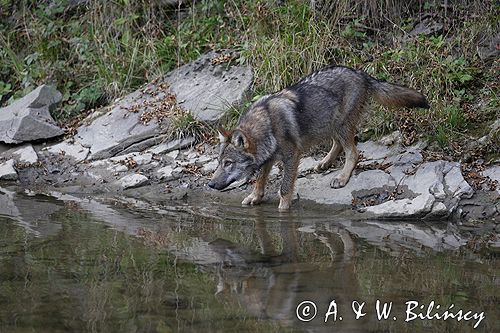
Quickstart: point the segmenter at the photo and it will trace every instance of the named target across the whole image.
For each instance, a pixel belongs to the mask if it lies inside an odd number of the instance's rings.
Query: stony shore
[[[237,184],[221,194],[208,189],[206,184],[217,164],[215,143],[196,142],[191,136],[170,140],[170,115],[180,108],[191,113],[196,120],[210,125],[221,119],[229,106],[243,103],[252,85],[252,68],[228,63],[217,59],[230,59],[225,52],[207,54],[194,62],[178,69],[92,114],[70,135],[61,140],[62,131],[51,121],[49,112],[61,98],[56,89],[46,86],[40,87],[22,99],[1,110],[0,128],[10,128],[0,140],[5,143],[0,145],[0,183],[10,185],[16,184],[31,191],[47,191],[53,189],[68,193],[150,193],[150,197],[180,198],[193,193],[242,199],[251,189],[251,184]],[[478,220],[498,222],[500,213],[499,194],[500,164],[487,166],[478,176],[482,181],[471,185],[463,176],[461,163],[444,160],[432,160],[426,156],[426,144],[422,142],[405,148],[398,131],[378,141],[368,141],[357,144],[362,157],[349,183],[342,189],[329,188],[330,179],[339,171],[337,167],[323,173],[315,173],[313,169],[321,157],[315,152],[301,160],[296,190],[300,202],[312,202],[353,212],[360,218],[372,218]],[[265,204],[278,205],[276,190],[281,176],[279,168],[275,166],[272,172]],[[47,127],[55,138],[49,140]]]

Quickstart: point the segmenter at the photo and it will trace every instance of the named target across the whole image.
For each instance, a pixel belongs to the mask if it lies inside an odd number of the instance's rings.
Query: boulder
[[[377,205],[371,206],[366,208],[367,212],[386,217],[413,217],[425,216],[429,217],[447,216],[455,210],[461,198],[466,198],[472,196],[473,190],[463,177],[460,170],[460,166],[457,162],[439,161],[427,162],[419,166],[413,174],[407,175],[398,182],[398,187],[403,189],[411,195],[410,197],[387,201]]]
[[[148,179],[146,176],[139,174],[132,174],[124,176],[117,181],[117,185],[121,187],[123,189],[127,189],[142,186],[148,183]]]
[[[140,151],[166,140],[170,134],[172,118],[183,112],[189,112],[197,119],[201,121],[215,121],[221,118],[224,113],[230,106],[241,102],[252,81],[253,75],[250,67],[237,65],[226,61],[233,57],[233,53],[225,52],[210,52],[192,63],[183,66],[171,72],[161,79],[155,81],[121,99],[111,106],[108,112],[79,127],[75,139],[91,150],[88,159],[92,160],[108,158],[120,154]]]
[[[204,55],[195,61],[179,68],[171,72],[165,77],[165,81],[168,82],[173,93],[177,96],[177,100],[180,106],[192,113],[195,118],[201,121],[218,121],[229,107],[242,102],[253,81],[253,73],[251,67],[238,65],[230,61],[237,56],[234,52],[223,50],[218,52],[214,51]]]
[[[64,132],[61,128],[57,126],[50,114],[62,97],[61,93],[51,86],[47,85],[42,85],[27,95],[8,106],[0,109],[0,141],[7,143],[18,143],[50,138],[62,135]]]
[[[457,208],[460,200],[471,197],[474,192],[461,173],[460,164],[455,162],[441,161],[425,162],[419,147],[415,146],[404,148],[391,138],[391,147],[379,142],[370,141],[358,144],[358,148],[363,157],[344,188],[334,189],[329,186],[331,179],[337,175],[338,171],[328,174],[311,174],[297,180],[296,188],[301,198],[312,200],[319,203],[343,205],[349,205],[353,204],[370,215],[383,218],[388,217],[425,217],[430,218],[448,216]],[[300,172],[308,171],[314,164],[314,160],[308,156],[301,163]],[[494,174],[493,169],[485,171],[489,176]],[[372,170],[362,171],[367,168]]]
[[[49,147],[46,149],[50,154],[57,155],[62,155],[70,158],[77,163],[81,162],[86,159],[89,153],[89,149],[76,142],[64,141]]]
[[[31,144],[27,144],[15,149],[12,153],[13,157],[19,162],[22,163],[33,164],[37,162],[38,162],[38,156]]]
[[[15,163],[13,159],[12,159],[0,164],[0,180],[16,180],[18,179],[18,175],[16,170],[14,166]]]
[[[500,165],[495,165],[485,169],[482,173],[482,174],[484,177],[488,177],[491,181],[496,181],[496,189],[499,194],[500,194]]]
[[[362,191],[369,192],[383,191],[384,187],[396,185],[393,179],[386,172],[379,170],[370,170],[353,175],[347,184],[343,188],[335,189],[330,187],[330,182],[332,178],[336,176],[338,171],[325,176],[318,174],[314,174],[298,179],[296,187],[300,197],[305,199],[312,200],[318,203],[344,205],[351,205],[356,193]]]

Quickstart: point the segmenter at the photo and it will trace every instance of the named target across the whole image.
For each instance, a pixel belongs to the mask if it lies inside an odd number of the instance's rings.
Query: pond
[[[460,229],[455,224],[433,221],[358,221],[340,217],[332,210],[312,205],[295,209],[288,213],[279,213],[274,203],[248,208],[234,202],[201,197],[153,204],[130,198],[85,198],[63,194],[42,195],[0,188],[0,332],[332,332],[500,332],[500,267],[497,253],[477,251],[470,240],[472,231]]]

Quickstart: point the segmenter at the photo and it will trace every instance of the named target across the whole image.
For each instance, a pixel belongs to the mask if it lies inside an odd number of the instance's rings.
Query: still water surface
[[[471,251],[465,232],[450,224],[434,222],[356,221],[338,217],[330,211],[313,206],[283,214],[277,212],[274,203],[252,208],[242,208],[235,202],[201,202],[180,201],[152,205],[133,199],[83,199],[67,195],[48,196],[42,195],[29,196],[11,189],[0,189],[0,332],[339,332],[500,332],[500,267],[497,253]],[[380,312],[386,304],[387,319],[377,319],[377,299]],[[442,319],[446,310],[457,318]]]

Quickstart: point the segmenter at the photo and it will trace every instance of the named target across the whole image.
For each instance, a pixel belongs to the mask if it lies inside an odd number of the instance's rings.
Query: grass
[[[450,153],[458,143],[486,134],[490,122],[498,117],[498,59],[484,61],[477,56],[478,45],[495,33],[499,26],[499,6],[493,1],[463,0],[445,8],[439,1],[405,1],[344,0],[336,2],[316,1],[313,8],[309,1],[292,0],[283,5],[273,1],[256,1],[241,0],[217,1],[199,0],[192,7],[166,7],[159,1],[90,1],[86,6],[68,7],[66,0],[53,1],[51,7],[43,2],[1,0],[0,8],[0,104],[7,104],[45,82],[53,82],[64,95],[62,106],[54,115],[59,121],[64,122],[90,109],[99,107],[180,65],[190,61],[211,49],[232,48],[240,51],[239,62],[253,65],[255,77],[254,94],[258,95],[279,90],[311,72],[328,64],[335,63],[363,69],[375,77],[411,86],[423,92],[433,107],[429,110],[384,110],[376,106],[363,123],[364,133],[379,136],[395,129],[402,129],[407,144],[424,137],[436,143],[436,147]],[[429,17],[444,24],[443,30],[431,35],[412,36],[410,32],[416,23]],[[174,121],[175,133],[204,131],[206,127],[183,115]],[[233,124],[244,108],[234,108],[227,117],[227,124]]]

